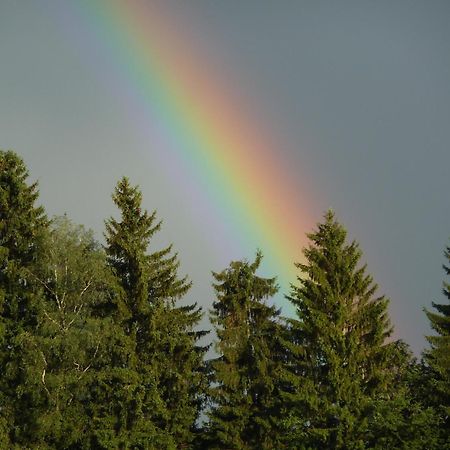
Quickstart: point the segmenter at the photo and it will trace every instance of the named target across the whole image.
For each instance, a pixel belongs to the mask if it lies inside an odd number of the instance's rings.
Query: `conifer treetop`
[[[436,312],[432,312],[426,309],[425,312],[430,322],[432,329],[437,333],[426,337],[430,345],[430,349],[424,352],[424,356],[425,360],[431,368],[436,376],[436,392],[439,397],[439,401],[445,412],[447,418],[446,422],[448,425],[450,414],[450,283],[444,280],[443,287],[443,293],[447,300],[447,303],[440,303],[432,302],[432,305]],[[445,250],[444,255],[447,261],[450,262],[450,245]],[[447,276],[450,275],[450,265],[443,264],[443,268]]]

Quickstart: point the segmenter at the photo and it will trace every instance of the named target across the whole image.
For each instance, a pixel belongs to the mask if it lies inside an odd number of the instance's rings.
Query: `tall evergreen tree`
[[[48,224],[43,208],[36,205],[38,196],[37,183],[28,184],[28,172],[22,159],[11,151],[0,151],[0,374],[0,439],[7,447],[9,441],[11,448],[18,435],[17,430],[23,429],[22,424],[26,420],[28,399],[18,388],[23,382],[24,368],[21,362],[22,354],[22,339],[36,324],[36,312],[39,302],[39,293],[29,275],[29,269],[35,265],[41,250],[41,237]]]
[[[222,272],[213,274],[216,282],[214,286],[217,297],[210,315],[217,334],[216,350],[219,356],[211,362],[212,375],[210,423],[210,438],[209,448],[238,449],[282,449],[281,418],[281,405],[279,393],[280,383],[279,377],[282,360],[279,341],[282,329],[279,319],[279,311],[266,303],[266,299],[274,295],[278,291],[275,278],[268,279],[257,276],[256,272],[263,256],[258,252],[253,263],[237,261],[231,263],[229,268]]]
[[[296,306],[298,318],[290,321],[291,335],[289,347],[291,354],[289,373],[291,388],[285,395],[290,414],[287,423],[292,446],[297,448],[363,449],[377,447],[371,427],[381,410],[395,409],[393,400],[400,388],[393,383],[401,377],[401,368],[404,364],[398,342],[386,342],[392,331],[388,318],[388,300],[383,296],[375,297],[376,287],[371,276],[366,273],[366,265],[360,266],[361,251],[356,243],[346,244],[346,231],[335,219],[331,211],[325,215],[325,221],[318,225],[318,230],[308,235],[311,243],[304,251],[305,262],[296,264],[301,273],[288,298]],[[389,426],[395,429],[398,414]]]
[[[145,422],[153,426],[155,435],[150,439],[159,439],[158,444],[154,441],[154,448],[167,448],[190,445],[194,437],[194,430],[201,406],[202,391],[206,389],[203,365],[203,355],[205,350],[197,345],[197,341],[204,333],[195,331],[195,327],[200,319],[202,311],[195,305],[178,306],[176,302],[187,293],[191,285],[186,278],[178,278],[179,261],[176,254],[172,255],[171,246],[159,251],[147,253],[152,238],[162,225],[156,221],[156,214],[141,210],[142,195],[137,187],[132,187],[125,177],[117,185],[113,199],[121,213],[121,220],[110,219],[106,224],[106,236],[108,261],[118,279],[123,293],[124,313],[122,320],[125,331],[135,343],[135,369],[141,382],[142,392],[140,399],[139,413]]]
[[[447,447],[450,448],[450,343],[450,282],[443,282],[443,294],[447,299],[447,303],[431,303],[436,312],[425,310],[427,316],[436,335],[426,337],[431,347],[424,354],[424,358],[431,370],[431,374],[433,387],[431,395],[432,399],[443,419],[443,438],[446,442]],[[447,247],[444,253],[446,258],[450,263],[450,247]],[[444,270],[447,275],[450,275],[450,265],[443,265]]]

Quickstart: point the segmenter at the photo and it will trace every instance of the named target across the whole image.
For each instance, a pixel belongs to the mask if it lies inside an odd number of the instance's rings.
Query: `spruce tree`
[[[366,273],[366,266],[360,264],[361,252],[356,242],[346,243],[346,231],[335,219],[334,213],[329,211],[315,232],[308,234],[311,243],[304,251],[305,262],[296,264],[301,272],[288,298],[297,309],[297,318],[290,321],[291,336],[288,345],[291,354],[287,377],[290,381],[290,388],[284,394],[290,413],[286,423],[292,448],[360,449],[377,447],[371,427],[381,416],[379,411],[391,408],[398,412],[393,401],[399,388],[393,383],[400,378],[404,361],[400,356],[399,343],[387,341],[392,332],[388,317],[388,300],[384,297],[375,295],[377,287],[371,276]],[[398,416],[389,425],[395,428]]]
[[[134,366],[142,388],[138,412],[145,428],[145,423],[154,428],[149,440],[155,448],[171,448],[190,445],[194,438],[195,424],[200,413],[202,393],[205,389],[205,378],[203,366],[203,355],[206,349],[197,346],[197,341],[204,333],[194,331],[201,316],[201,310],[195,305],[178,306],[177,302],[186,294],[192,284],[185,278],[178,277],[179,264],[177,255],[172,253],[172,246],[148,254],[152,238],[162,225],[156,221],[156,212],[151,214],[141,209],[142,195],[139,189],[130,185],[128,179],[124,178],[117,185],[113,198],[121,214],[121,220],[110,219],[106,224],[106,250],[109,263],[119,281],[123,294],[124,314],[121,320],[125,331],[134,342],[135,356]]]
[[[282,448],[280,389],[280,371],[282,363],[280,340],[282,329],[279,319],[279,311],[265,302],[278,291],[275,278],[263,278],[255,275],[263,256],[258,252],[253,263],[242,261],[232,262],[227,269],[219,273],[214,273],[216,297],[210,317],[217,334],[216,350],[219,356],[210,362],[212,373],[212,386],[210,392],[211,409],[209,414],[210,418],[210,440],[208,448],[239,449],[269,449]]]
[[[447,303],[431,303],[436,312],[425,310],[427,316],[436,335],[426,336],[431,347],[424,352],[424,358],[431,371],[432,387],[431,398],[441,416],[443,421],[442,428],[442,437],[446,442],[447,448],[450,448],[450,340],[450,282],[443,282],[443,294],[447,299]],[[444,253],[446,259],[450,262],[450,247],[447,247]],[[447,275],[450,275],[450,265],[443,265],[444,270]]]
[[[28,172],[23,160],[12,151],[0,151],[0,374],[0,439],[6,447],[14,445],[27,422],[28,407],[29,399],[22,392],[19,386],[23,385],[24,369],[22,362],[22,339],[36,324],[36,311],[39,306],[39,292],[29,275],[29,271],[37,262],[41,249],[41,238],[48,224],[43,208],[36,205],[38,194],[37,183],[28,184]]]

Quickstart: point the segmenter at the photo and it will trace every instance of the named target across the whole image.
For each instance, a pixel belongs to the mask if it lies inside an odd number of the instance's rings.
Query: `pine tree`
[[[124,314],[122,320],[125,331],[135,343],[135,369],[141,382],[142,392],[140,399],[139,413],[144,423],[150,424],[154,429],[154,436],[150,439],[159,439],[159,444],[153,443],[156,448],[168,448],[190,444],[194,438],[194,429],[201,407],[202,390],[204,390],[205,378],[203,367],[203,355],[206,349],[199,347],[196,343],[204,333],[193,330],[201,317],[201,311],[196,305],[176,306],[177,301],[185,295],[192,284],[185,278],[178,278],[179,261],[176,254],[172,255],[172,246],[149,254],[147,250],[155,233],[160,230],[161,223],[156,221],[156,214],[141,210],[142,195],[138,188],[130,186],[128,179],[124,178],[117,185],[113,199],[121,213],[121,222],[111,219],[106,223],[106,236],[108,261],[118,279],[123,292]]]
[[[24,162],[12,151],[0,151],[0,374],[0,441],[12,447],[26,422],[28,400],[19,388],[23,383],[22,339],[36,324],[36,310],[39,304],[39,293],[29,275],[29,269],[35,265],[41,250],[41,237],[48,224],[43,208],[36,205],[38,194],[37,183],[28,184],[28,173]]]
[[[426,362],[431,370],[432,385],[433,385],[431,396],[433,402],[436,406],[443,419],[442,430],[442,435],[448,448],[450,448],[450,347],[450,283],[444,281],[443,286],[443,293],[447,299],[447,303],[431,303],[436,312],[425,310],[427,316],[430,321],[432,329],[438,334],[426,337],[430,345],[430,349],[424,352],[424,358]],[[450,247],[447,247],[444,253],[447,260],[450,261]],[[443,265],[446,274],[450,276],[450,266]]]
[[[210,423],[210,442],[208,448],[259,449],[269,449],[282,448],[282,438],[280,426],[281,406],[279,393],[280,383],[279,377],[282,360],[279,340],[282,329],[279,319],[279,311],[273,306],[267,305],[265,300],[275,294],[278,290],[275,278],[262,278],[256,275],[263,256],[258,252],[253,263],[237,261],[231,263],[229,268],[220,273],[213,273],[216,282],[214,286],[217,297],[211,312],[211,319],[217,334],[216,350],[219,356],[211,362],[212,375]]]
[[[298,318],[290,321],[291,337],[289,347],[291,354],[289,369],[290,389],[284,394],[290,414],[286,423],[293,448],[310,448],[353,449],[376,448],[370,428],[382,409],[388,405],[394,408],[393,400],[399,387],[392,385],[401,375],[399,343],[387,341],[392,331],[388,318],[388,299],[374,296],[377,288],[370,275],[366,274],[366,266],[360,266],[361,251],[356,243],[346,244],[346,231],[335,219],[331,211],[325,215],[325,222],[318,225],[318,230],[308,235],[311,243],[304,251],[305,262],[296,264],[301,273],[288,298],[296,306]],[[392,421],[391,426],[396,427],[397,416]]]

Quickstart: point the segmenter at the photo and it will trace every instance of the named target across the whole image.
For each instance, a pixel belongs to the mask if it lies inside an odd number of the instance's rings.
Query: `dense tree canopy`
[[[28,173],[23,160],[11,151],[0,151],[0,374],[0,441],[7,443],[19,440],[25,429],[23,416],[27,414],[27,399],[20,387],[23,383],[25,372],[22,360],[23,346],[23,338],[36,327],[37,313],[40,301],[40,293],[32,279],[29,272],[38,262],[42,246],[41,241],[48,224],[43,208],[36,205],[38,197],[37,183],[28,183]],[[23,408],[23,415],[19,412]]]
[[[32,414],[33,436],[28,439],[35,443],[57,449],[88,442],[91,417],[87,401],[92,383],[95,383],[98,368],[101,363],[101,355],[107,352],[108,342],[105,338],[104,324],[95,314],[95,309],[107,299],[112,281],[111,273],[106,268],[104,253],[94,239],[93,234],[82,227],[74,225],[67,217],[58,217],[52,221],[46,240],[40,263],[31,273],[33,278],[42,288],[41,304],[38,310],[36,328],[23,339],[24,347],[23,358],[26,368],[22,390],[28,394],[28,411]]]
[[[192,284],[185,278],[178,278],[179,263],[176,254],[171,255],[171,247],[147,253],[154,233],[160,230],[161,223],[156,221],[156,211],[151,214],[142,209],[142,195],[138,188],[130,185],[128,179],[124,178],[117,185],[113,198],[121,214],[121,220],[109,219],[106,224],[106,250],[108,262],[118,279],[122,292],[124,311],[122,322],[126,334],[131,337],[134,347],[135,369],[139,378],[135,396],[139,401],[139,415],[134,418],[155,428],[148,431],[147,440],[159,443],[159,448],[171,448],[177,445],[188,444],[193,440],[195,424],[199,414],[206,381],[203,366],[203,350],[195,343],[205,334],[194,330],[201,317],[201,311],[194,305],[177,306],[176,302],[183,297]]]
[[[269,306],[265,301],[277,292],[276,279],[261,278],[255,274],[263,257],[259,252],[253,263],[237,261],[231,263],[229,268],[220,273],[214,274],[217,299],[213,304],[211,316],[217,335],[216,350],[219,356],[211,362],[213,372],[211,393],[212,407],[210,414],[211,424],[211,448],[267,449],[280,448],[282,439],[280,423],[282,406],[279,394],[280,384],[279,375],[282,362],[281,347],[279,342],[282,329],[278,319],[279,311],[273,306]]]
[[[290,411],[287,423],[292,445],[296,448],[318,448],[353,449],[376,448],[380,443],[380,429],[394,429],[392,436],[388,432],[383,445],[400,448],[389,439],[399,433],[402,412],[403,398],[402,376],[408,357],[401,342],[388,341],[392,331],[387,312],[388,300],[382,296],[376,296],[376,287],[371,276],[366,273],[366,266],[360,264],[361,254],[358,243],[346,243],[346,230],[336,221],[334,213],[329,211],[316,231],[308,235],[311,244],[304,251],[305,262],[296,264],[301,273],[288,298],[297,308],[297,319],[290,321],[291,338],[287,344],[291,354],[288,367],[288,377],[291,381],[291,389],[284,394]]]
[[[437,408],[442,418],[442,435],[450,449],[450,341],[450,283],[445,281],[443,285],[443,293],[446,298],[446,303],[432,303],[434,311],[425,310],[427,316],[430,321],[432,329],[437,333],[431,336],[427,336],[430,347],[424,354],[426,362],[431,370],[431,377],[432,389],[429,393],[432,402]],[[447,247],[444,254],[449,264],[450,262],[450,247]],[[444,265],[443,267],[447,275],[450,275],[450,265]]]
[[[195,303],[188,304],[185,298],[192,284],[186,276],[180,276],[180,261],[172,247],[155,248],[155,235],[163,228],[155,213],[144,210],[141,191],[124,178],[119,181],[112,196],[120,217],[107,219],[103,246],[96,241],[92,232],[62,216],[49,221],[38,202],[37,184],[28,182],[28,173],[23,160],[12,151],[0,151],[0,448],[11,449],[237,449],[369,449],[440,450],[449,448],[450,283],[444,282],[445,303],[433,303],[433,311],[425,310],[435,334],[428,337],[429,345],[422,361],[416,361],[404,341],[393,341],[387,299],[380,295],[362,260],[358,243],[347,242],[345,229],[329,211],[310,239],[288,298],[296,309],[296,318],[282,318],[271,298],[277,293],[276,279],[257,276],[263,256],[258,252],[254,261],[234,261],[220,273],[213,273],[215,296],[209,316],[215,332],[215,346],[206,362],[208,332],[198,329],[203,310]],[[445,257],[450,262],[450,247],[446,248]],[[443,269],[450,275],[449,263]]]

